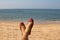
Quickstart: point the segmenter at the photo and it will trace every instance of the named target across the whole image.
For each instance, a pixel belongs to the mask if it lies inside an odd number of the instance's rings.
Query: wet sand
[[[53,22],[49,22],[47,23],[35,23],[33,28],[32,29],[31,35],[29,36],[29,40],[60,40],[60,23],[54,23],[56,22],[51,23]],[[9,21],[11,22],[7,21],[8,22],[4,21],[0,21],[0,40],[21,40],[21,35],[22,37],[21,32],[19,28],[19,22],[15,22]],[[28,24],[26,23],[25,23],[26,25]]]

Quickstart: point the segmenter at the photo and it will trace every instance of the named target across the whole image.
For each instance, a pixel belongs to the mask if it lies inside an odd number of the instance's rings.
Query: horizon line
[[[38,9],[38,8],[4,8],[5,9]],[[45,8],[44,9],[48,9],[49,8]],[[42,9],[44,8],[39,8],[40,9]]]

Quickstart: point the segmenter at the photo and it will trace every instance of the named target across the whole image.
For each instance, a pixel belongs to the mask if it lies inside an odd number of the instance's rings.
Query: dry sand
[[[60,23],[47,23],[39,24],[35,23],[33,28],[32,31],[31,35],[29,36],[29,40],[60,40]],[[19,22],[10,22],[0,21],[0,40],[21,40],[21,32],[19,28]],[[26,23],[25,22],[25,24],[26,24]]]

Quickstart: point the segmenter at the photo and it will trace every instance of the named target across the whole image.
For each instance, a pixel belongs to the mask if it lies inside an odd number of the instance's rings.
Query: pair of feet
[[[31,30],[33,26],[34,22],[32,18],[31,17],[28,21],[28,23],[26,27],[25,25],[22,21],[20,24],[20,29],[22,33],[22,36],[25,32],[28,36],[29,35],[31,34]]]

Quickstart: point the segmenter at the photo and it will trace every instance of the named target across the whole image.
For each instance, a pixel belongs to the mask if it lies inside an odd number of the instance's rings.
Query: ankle
[[[28,36],[25,32],[22,37],[22,40],[28,40]]]
[[[28,36],[28,34],[29,33],[25,32],[22,34]]]

